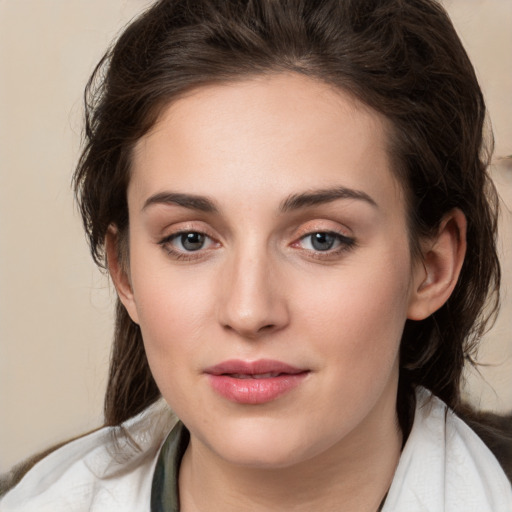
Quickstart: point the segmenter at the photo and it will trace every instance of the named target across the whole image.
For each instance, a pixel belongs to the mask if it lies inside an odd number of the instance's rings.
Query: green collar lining
[[[180,465],[184,454],[189,443],[190,435],[188,431],[180,420],[171,431],[164,442],[158,458],[153,477],[151,493],[151,512],[179,512],[180,508],[179,499],[179,488],[178,481]]]

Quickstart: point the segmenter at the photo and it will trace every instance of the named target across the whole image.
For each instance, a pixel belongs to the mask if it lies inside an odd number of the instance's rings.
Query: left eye
[[[314,232],[316,233],[311,233],[301,238],[301,244],[303,248],[308,250],[324,252],[339,248],[341,245],[350,246],[353,242],[353,240],[337,233],[329,232]]]

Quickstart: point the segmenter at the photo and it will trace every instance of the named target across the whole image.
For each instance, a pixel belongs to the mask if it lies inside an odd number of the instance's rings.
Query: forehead
[[[181,192],[209,195],[214,191],[220,195],[242,194],[246,197],[263,192],[280,200],[278,194],[336,186],[363,189],[370,194],[391,194],[392,203],[401,197],[401,188],[395,178],[388,149],[389,124],[386,119],[348,94],[320,81],[296,74],[281,74],[260,76],[238,82],[200,87],[168,105],[151,131],[138,142],[133,153],[131,189],[136,189],[140,197],[158,193],[162,187]]]

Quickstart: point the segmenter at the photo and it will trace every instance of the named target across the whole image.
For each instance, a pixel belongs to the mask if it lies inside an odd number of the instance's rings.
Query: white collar
[[[114,441],[112,428],[105,428],[70,443],[53,453],[34,466],[17,486],[0,500],[0,511],[5,512],[131,512],[149,510],[152,477],[159,449],[165,437],[176,421],[163,401],[159,401],[122,426],[127,435],[118,435],[118,444]],[[382,512],[512,512],[512,489],[497,460],[473,431],[450,411],[444,403],[422,388],[418,388],[414,424],[403,451]],[[134,441],[142,450],[134,449]]]
[[[512,492],[511,485],[495,457],[475,433],[440,400],[423,388],[418,388],[416,393],[417,401],[414,424],[401,456],[385,505],[382,512],[512,512]]]

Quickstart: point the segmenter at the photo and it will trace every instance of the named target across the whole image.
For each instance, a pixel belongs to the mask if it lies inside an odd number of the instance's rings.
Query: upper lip
[[[205,373],[213,375],[237,374],[242,375],[275,374],[298,374],[307,371],[280,361],[267,359],[263,359],[255,361],[231,360],[224,361],[205,369]]]

